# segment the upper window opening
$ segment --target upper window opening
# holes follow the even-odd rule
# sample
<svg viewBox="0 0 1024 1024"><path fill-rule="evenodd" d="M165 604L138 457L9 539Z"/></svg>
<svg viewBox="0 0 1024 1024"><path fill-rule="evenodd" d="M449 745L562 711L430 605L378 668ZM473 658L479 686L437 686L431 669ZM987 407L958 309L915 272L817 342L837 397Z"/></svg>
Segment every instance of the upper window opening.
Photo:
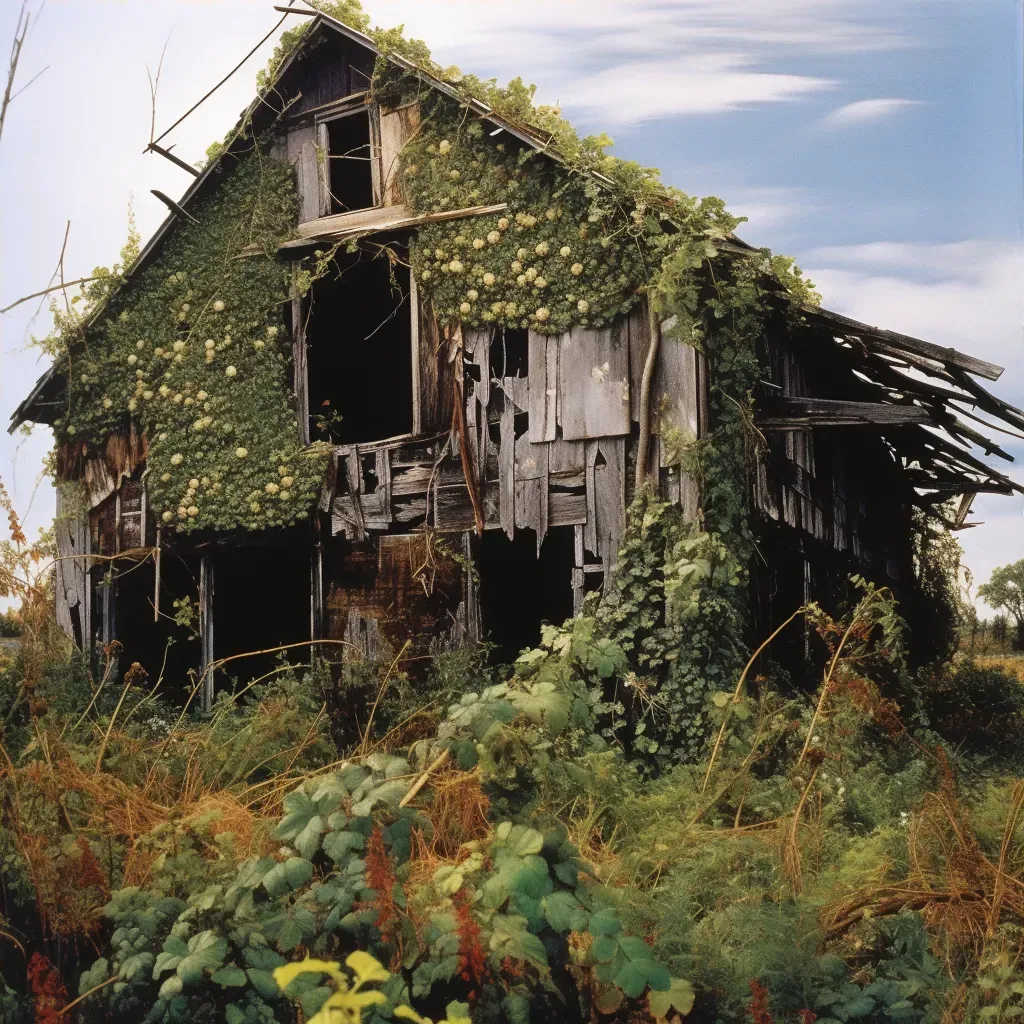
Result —
<svg viewBox="0 0 1024 1024"><path fill-rule="evenodd" d="M528 331L523 329L498 328L493 335L490 348L490 365L492 378L499 379L507 377L526 377L528 373Z"/></svg>
<svg viewBox="0 0 1024 1024"><path fill-rule="evenodd" d="M372 154L369 113L363 110L327 122L327 153L328 169L327 180L330 193L330 210L332 214L373 207L375 205L372 168Z"/></svg>

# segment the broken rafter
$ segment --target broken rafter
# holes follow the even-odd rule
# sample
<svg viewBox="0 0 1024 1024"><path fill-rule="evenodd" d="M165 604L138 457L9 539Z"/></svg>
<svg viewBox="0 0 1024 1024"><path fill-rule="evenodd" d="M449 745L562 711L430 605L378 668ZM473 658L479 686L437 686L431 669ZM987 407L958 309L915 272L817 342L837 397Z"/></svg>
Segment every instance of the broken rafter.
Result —
<svg viewBox="0 0 1024 1024"><path fill-rule="evenodd" d="M151 143L147 148L147 152L152 151L164 157L179 167L185 170L194 176L198 177L201 171L191 164L178 157L171 152L172 147L164 148L155 143Z"/></svg>
<svg viewBox="0 0 1024 1024"><path fill-rule="evenodd" d="M174 213L190 220L194 223L200 223L197 219L174 200L159 190L154 189L150 192L163 203Z"/></svg>
<svg viewBox="0 0 1024 1024"><path fill-rule="evenodd" d="M795 430L816 427L917 424L931 422L931 416L927 410L918 406L799 397L768 399L759 406L765 412L755 418L756 425L762 429L781 430Z"/></svg>

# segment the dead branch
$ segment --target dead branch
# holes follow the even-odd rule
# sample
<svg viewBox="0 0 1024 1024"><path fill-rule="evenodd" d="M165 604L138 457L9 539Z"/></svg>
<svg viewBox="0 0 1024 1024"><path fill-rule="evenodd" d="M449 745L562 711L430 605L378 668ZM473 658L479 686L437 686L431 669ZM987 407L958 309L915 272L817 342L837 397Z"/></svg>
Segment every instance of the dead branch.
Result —
<svg viewBox="0 0 1024 1024"><path fill-rule="evenodd" d="M146 65L146 70L151 99L151 117L150 146L154 144L156 111L156 103L163 62L173 29L168 34L161 51L155 77L151 73L148 63Z"/></svg>
<svg viewBox="0 0 1024 1024"><path fill-rule="evenodd" d="M7 79L3 98L0 104L0 136L2 136L7 111L11 102L34 82L50 66L48 65L38 72L23 86L15 92L14 85L23 47L28 37L33 18L31 12L27 11L28 0L22 0L11 49ZM36 22L43 9L41 6L35 17Z"/></svg>
<svg viewBox="0 0 1024 1024"><path fill-rule="evenodd" d="M58 284L25 296L6 306L0 309L0 314L6 313L21 304L32 299L81 284L88 283L99 279L98 277L90 276Z"/></svg>

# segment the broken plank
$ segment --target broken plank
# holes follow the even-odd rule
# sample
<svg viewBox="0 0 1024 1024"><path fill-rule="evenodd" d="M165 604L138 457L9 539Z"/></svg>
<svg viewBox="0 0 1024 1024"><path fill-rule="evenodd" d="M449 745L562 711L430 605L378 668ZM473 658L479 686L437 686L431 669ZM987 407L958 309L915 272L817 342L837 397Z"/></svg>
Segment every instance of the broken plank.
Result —
<svg viewBox="0 0 1024 1024"><path fill-rule="evenodd" d="M558 343L556 338L530 331L528 337L528 383L527 404L529 415L529 433L531 441L537 443L556 440L556 405L558 384L557 369Z"/></svg>
<svg viewBox="0 0 1024 1024"><path fill-rule="evenodd" d="M563 491L550 491L548 498L548 524L549 528L568 525L581 525L585 523L587 518L587 506L586 495L582 488L577 492Z"/></svg>
<svg viewBox="0 0 1024 1024"><path fill-rule="evenodd" d="M502 404L498 461L499 467L500 521L501 527L510 539L514 536L515 524L515 447L514 424L514 406L507 396L500 394L497 398Z"/></svg>
<svg viewBox="0 0 1024 1024"><path fill-rule="evenodd" d="M569 440L626 435L630 433L628 328L623 320L616 324L597 330L578 328L560 336L558 340L557 372L558 384L558 417L563 437Z"/></svg>

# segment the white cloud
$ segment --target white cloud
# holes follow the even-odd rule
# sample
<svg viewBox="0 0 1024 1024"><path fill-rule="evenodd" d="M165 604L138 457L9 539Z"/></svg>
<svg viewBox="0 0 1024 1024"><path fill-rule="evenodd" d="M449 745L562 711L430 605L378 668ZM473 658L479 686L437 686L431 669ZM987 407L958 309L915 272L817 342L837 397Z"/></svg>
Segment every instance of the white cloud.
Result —
<svg viewBox="0 0 1024 1024"><path fill-rule="evenodd" d="M829 127L836 128L867 123L884 119L905 111L912 107L922 105L924 101L900 98L879 98L855 101L834 110L825 116L823 123Z"/></svg>
<svg viewBox="0 0 1024 1024"><path fill-rule="evenodd" d="M733 215L747 217L747 222L738 230L745 240L756 244L756 236L770 229L775 230L783 226L790 227L797 222L813 216L819 211L816 203L803 189L777 186L728 188L723 186L720 191L728 200L728 209Z"/></svg>

